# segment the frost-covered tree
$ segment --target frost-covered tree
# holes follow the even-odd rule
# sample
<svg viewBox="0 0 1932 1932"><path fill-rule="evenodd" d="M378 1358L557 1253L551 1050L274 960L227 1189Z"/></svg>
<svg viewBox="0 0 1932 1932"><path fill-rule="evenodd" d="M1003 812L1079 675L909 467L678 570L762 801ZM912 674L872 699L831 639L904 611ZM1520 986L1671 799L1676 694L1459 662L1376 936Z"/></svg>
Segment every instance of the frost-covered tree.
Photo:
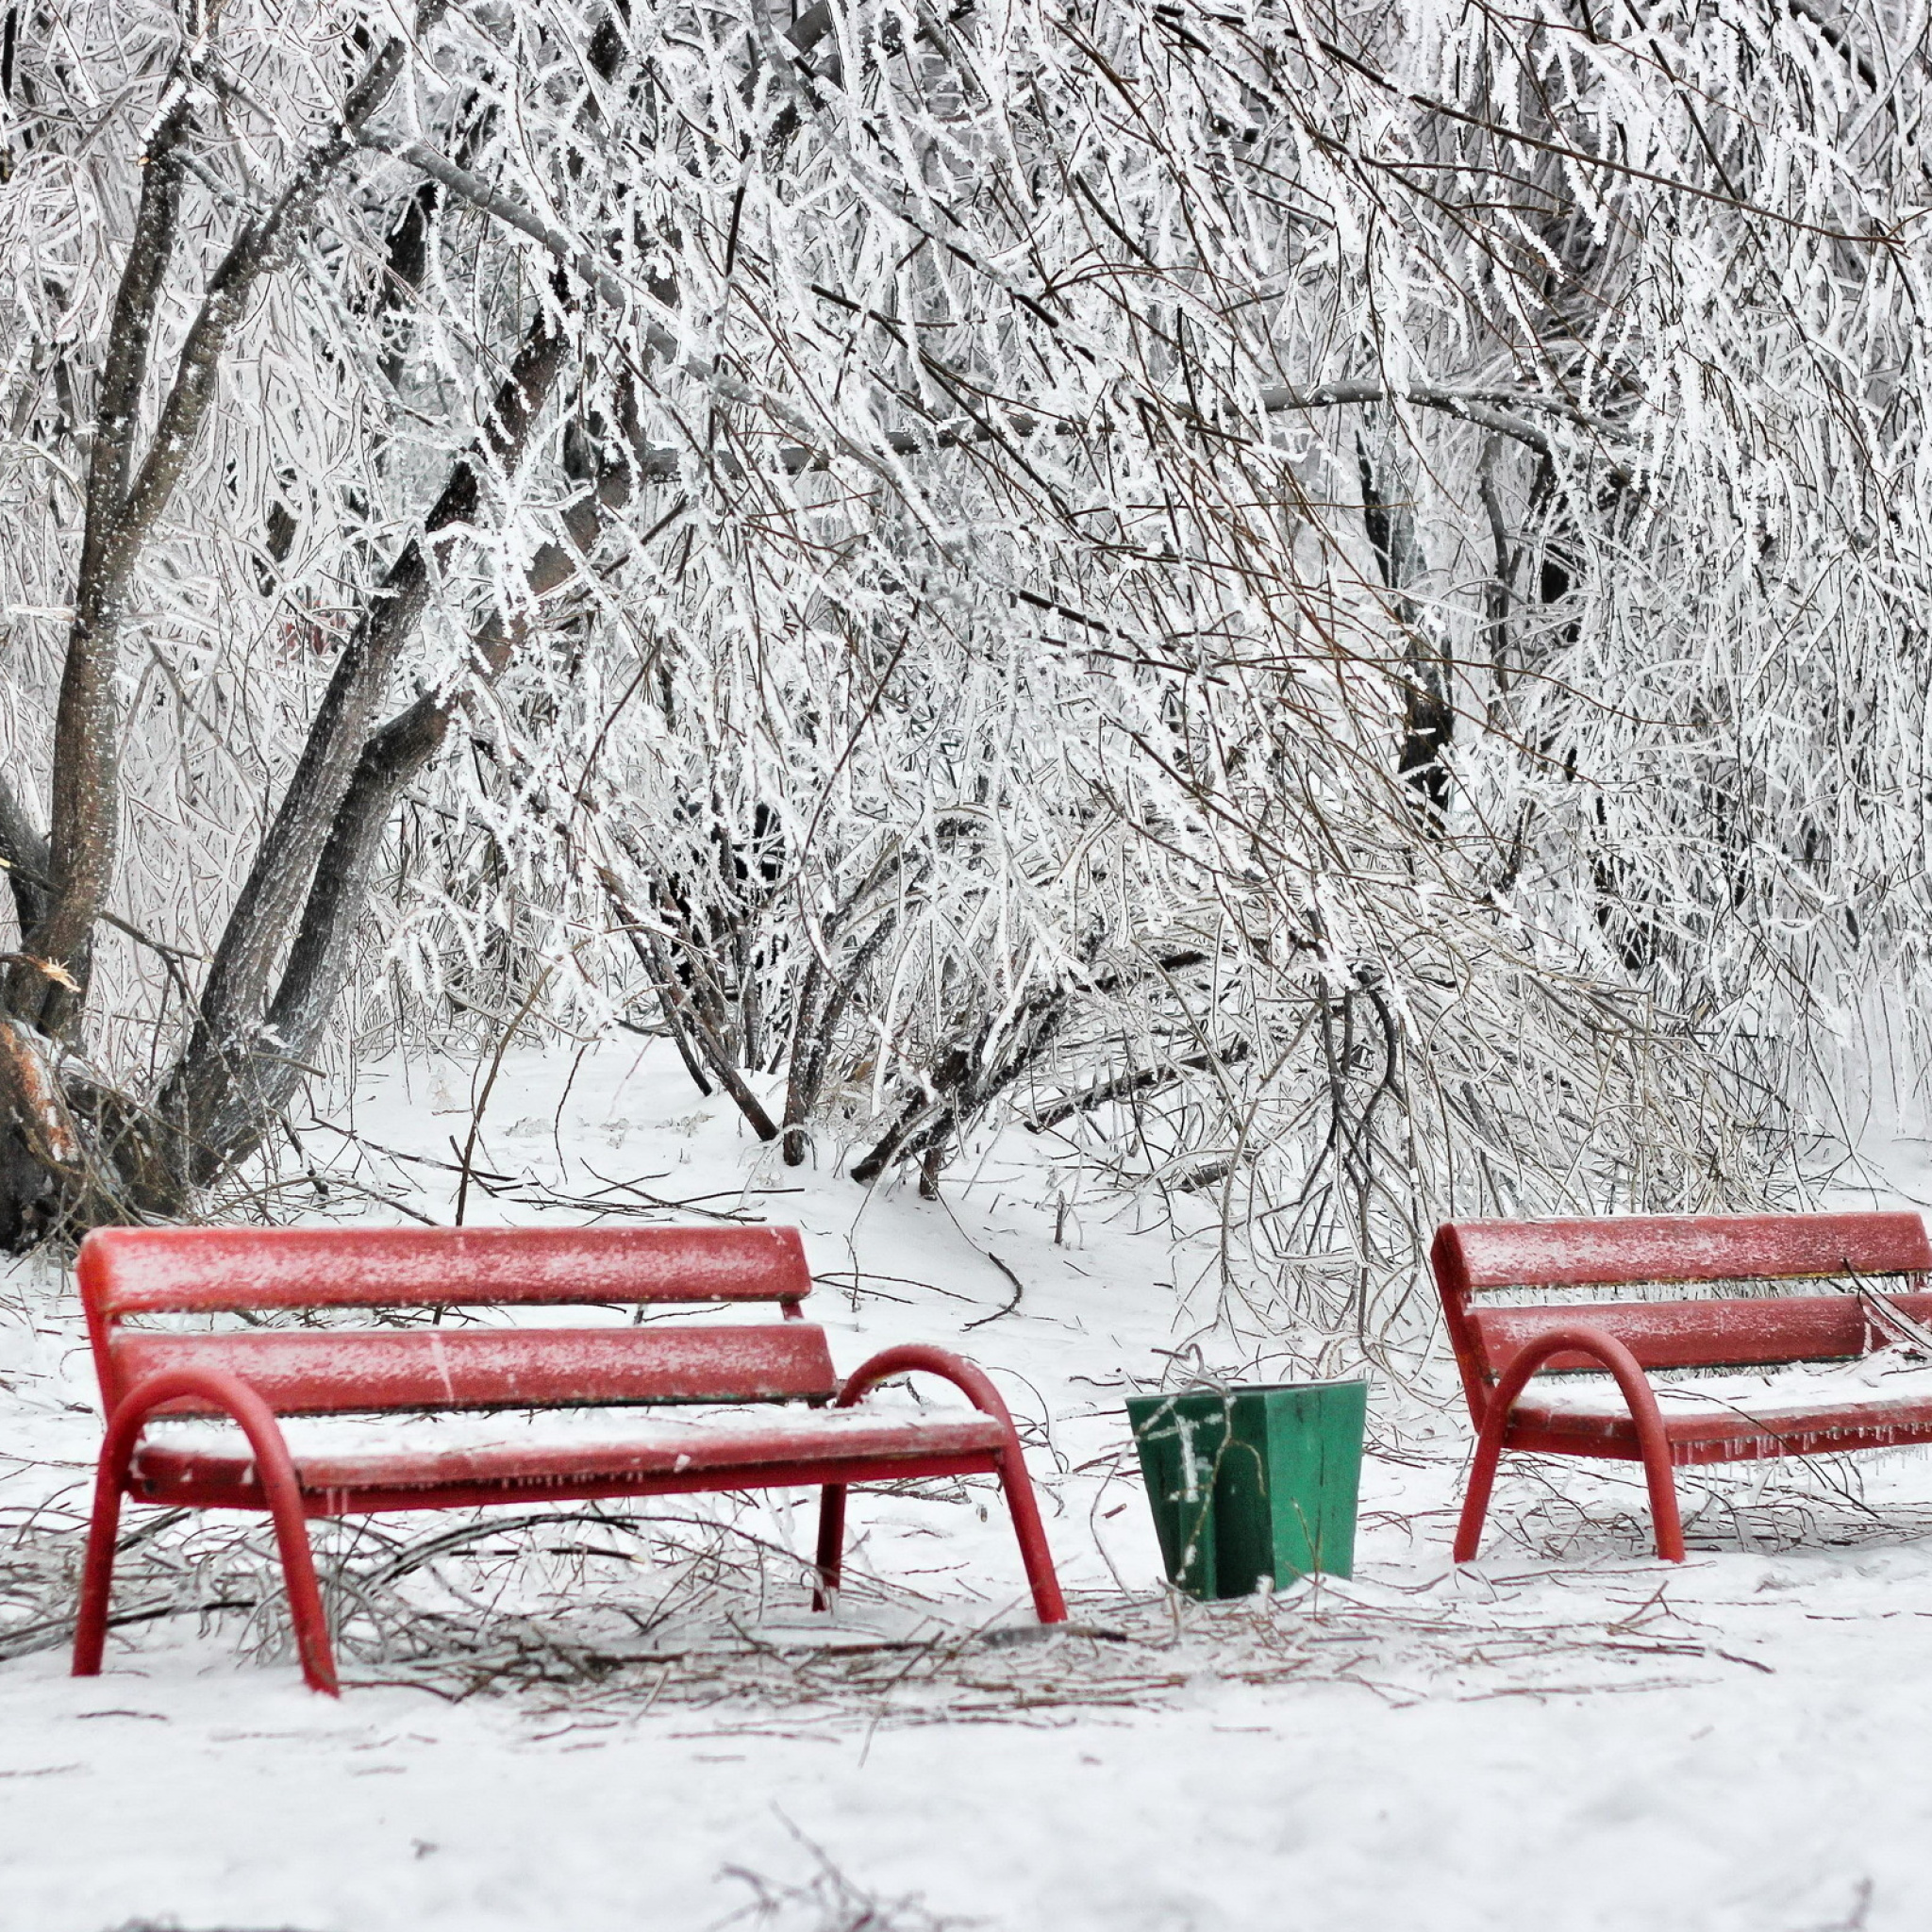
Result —
<svg viewBox="0 0 1932 1932"><path fill-rule="evenodd" d="M258 1147L343 1012L408 1037L537 1004L658 1025L791 1160L848 1153L861 1181L912 1164L928 1184L993 1120L1023 1118L1076 1167L1220 1219L1236 1285L1285 1281L1313 1336L1398 1334L1415 1233L1445 1207L1698 1203L1755 1195L1815 1103L1809 1057L1864 983L1915 989L1924 906L1923 9L1740 0L1704 9L996 4L632 7L612 0L185 8L50 0L7 11L8 491L13 785L0 820L21 924L5 1043L10 1237L100 1213L175 1211Z"/></svg>

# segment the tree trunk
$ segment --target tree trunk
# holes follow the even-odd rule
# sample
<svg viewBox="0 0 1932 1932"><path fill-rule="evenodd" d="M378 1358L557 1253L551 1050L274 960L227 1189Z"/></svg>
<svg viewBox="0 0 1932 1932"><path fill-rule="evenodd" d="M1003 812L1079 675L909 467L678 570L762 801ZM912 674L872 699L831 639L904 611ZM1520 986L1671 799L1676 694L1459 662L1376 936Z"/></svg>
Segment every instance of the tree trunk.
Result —
<svg viewBox="0 0 1932 1932"><path fill-rule="evenodd" d="M1449 799L1449 775L1441 758L1453 737L1454 714L1449 696L1449 668L1445 645L1408 591L1427 569L1416 530L1413 506L1397 477L1385 435L1382 454L1373 455L1367 441L1357 438L1358 469L1363 491L1363 521L1385 585L1393 595L1395 616L1404 630L1403 727L1397 760L1398 774L1411 790L1420 818L1431 836L1440 836Z"/></svg>
<svg viewBox="0 0 1932 1932"><path fill-rule="evenodd" d="M440 533L470 525L481 501L482 458L458 461L425 523L425 537L411 541L389 571L340 657L297 767L229 918L204 987L197 1024L157 1109L173 1146L174 1193L181 1200L220 1173L263 1131L265 1093L287 1089L271 1069L300 1058L271 1018L278 1004L285 1018L312 1012L315 993L332 977L333 924L346 913L395 795L441 743L447 701L428 697L382 732L372 735L374 718L392 681L396 661L427 608L433 572L428 550ZM505 467L517 461L568 359L566 340L539 322L496 397L489 457ZM306 910L329 924L291 955ZM284 1001L277 998L277 971L286 960L296 982ZM367 819L380 803L382 817L371 827ZM334 875L320 874L326 851Z"/></svg>
<svg viewBox="0 0 1932 1932"><path fill-rule="evenodd" d="M54 737L50 832L42 842L12 795L0 802L0 855L8 860L24 938L6 976L0 1049L0 1246L27 1245L61 1221L124 1197L123 1176L75 1127L76 1117L97 1127L113 1121L110 1141L124 1151L139 1108L91 1077L77 1058L91 943L111 884L121 808L119 761L122 724L116 691L121 627L142 553L180 483L207 422L226 344L263 279L279 269L336 169L356 148L358 131L387 99L402 71L407 42L392 38L378 50L345 100L341 120L300 158L273 204L243 222L208 283L159 404L155 432L138 466L134 451L167 275L174 254L196 92L184 70L170 74L142 155L142 192L109 326L87 476L85 524ZM415 24L418 36L446 12L449 0L420 0Z"/></svg>

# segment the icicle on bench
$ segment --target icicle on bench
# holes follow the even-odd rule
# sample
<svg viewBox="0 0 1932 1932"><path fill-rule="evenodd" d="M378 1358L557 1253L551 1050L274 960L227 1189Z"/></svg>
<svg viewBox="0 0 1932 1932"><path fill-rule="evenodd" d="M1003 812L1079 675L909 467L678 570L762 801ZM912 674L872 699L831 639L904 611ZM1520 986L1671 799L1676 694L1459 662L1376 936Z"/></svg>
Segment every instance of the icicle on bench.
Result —
<svg viewBox="0 0 1932 1932"><path fill-rule="evenodd" d="M306 1526L308 1517L820 1485L819 1607L838 1586L848 1485L989 1473L1000 1477L1040 1621L1067 1615L1013 1424L988 1376L963 1358L922 1344L887 1348L840 1383L823 1329L801 1319L810 1279L798 1233L791 1229L99 1230L82 1242L77 1270L108 1421L82 1585L73 1670L93 1675L101 1666L122 1499L166 1507L265 1511L273 1517L303 1673L310 1688L335 1695L339 1685ZM143 1318L322 1314L353 1309L413 1311L417 1326L254 1326L210 1332L139 1325ZM635 1310L628 1325L428 1325L433 1310L541 1306ZM913 1371L950 1380L972 1406L923 1413L858 1406L876 1384ZM777 1303L784 1319L754 1324L641 1324L665 1304ZM552 1425L447 1415L510 1408L575 1411ZM635 1420L640 1405L756 1405L692 1420L685 1407ZM455 1442L407 1441L438 1412L428 1435L455 1433Z"/></svg>
<svg viewBox="0 0 1932 1932"><path fill-rule="evenodd" d="M1635 1460L1644 1465L1658 1557L1682 1561L1684 1549L1674 1467L1932 1442L1932 1243L1915 1212L1445 1223L1433 1243L1432 1264L1478 1441L1453 1552L1457 1563L1474 1558L1502 1451ZM1475 1297L1506 1291L1651 1290L1684 1283L1757 1286L1827 1278L1846 1284L1836 1292L1557 1303L1475 1307ZM1735 1371L1674 1383L1652 1381L1651 1371ZM1575 1376L1608 1374L1615 1387L1578 1387Z"/></svg>

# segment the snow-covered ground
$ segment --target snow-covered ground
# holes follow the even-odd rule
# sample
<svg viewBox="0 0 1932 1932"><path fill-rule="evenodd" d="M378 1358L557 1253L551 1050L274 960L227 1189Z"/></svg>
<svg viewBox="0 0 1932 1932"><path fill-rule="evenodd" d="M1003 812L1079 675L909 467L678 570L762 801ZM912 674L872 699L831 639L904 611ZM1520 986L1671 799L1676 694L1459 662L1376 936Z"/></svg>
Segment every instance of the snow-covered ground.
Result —
<svg viewBox="0 0 1932 1932"><path fill-rule="evenodd" d="M585 1557L530 1531L465 1579L498 1646L455 1661L348 1654L340 1705L307 1694L287 1657L249 1648L269 1616L161 1616L116 1634L106 1675L72 1681L57 1646L0 1663L0 1929L43 1932L565 1928L710 1927L729 1918L806 1931L924 1932L935 1924L1120 1932L1238 1928L1668 1927L1729 1932L1889 1931L1932 1922L1932 1463L1913 1456L1752 1474L1707 1490L1682 1568L1644 1557L1637 1485L1622 1470L1518 1470L1502 1484L1485 1563L1452 1574L1446 1542L1467 1432L1459 1415L1382 1396L1355 1577L1233 1606L1186 1606L1165 1596L1118 1398L1183 1355L1221 1369L1254 1365L1252 1346L1217 1328L1160 1230L1090 1208L1060 1218L1021 1149L949 1184L940 1204L776 1165L663 1058L610 1046L583 1061L513 1056L491 1098L476 1162L492 1177L471 1220L558 1220L541 1197L686 1203L803 1226L841 1367L894 1339L957 1345L994 1372L1027 1431L1074 1618L1072 1635L1034 1637L1007 1526L981 1490L854 1498L855 1579L830 1632L805 1607L808 1508L681 1501L686 1569ZM0 1290L0 1482L15 1651L33 1579L65 1550L99 1428L76 1309L51 1277L22 1273ZM466 1077L394 1073L358 1089L364 1185L445 1217L471 1103ZM220 1549L184 1542L219 1596ZM315 1152L340 1161L346 1143L318 1130ZM595 1670L597 1641L633 1660Z"/></svg>

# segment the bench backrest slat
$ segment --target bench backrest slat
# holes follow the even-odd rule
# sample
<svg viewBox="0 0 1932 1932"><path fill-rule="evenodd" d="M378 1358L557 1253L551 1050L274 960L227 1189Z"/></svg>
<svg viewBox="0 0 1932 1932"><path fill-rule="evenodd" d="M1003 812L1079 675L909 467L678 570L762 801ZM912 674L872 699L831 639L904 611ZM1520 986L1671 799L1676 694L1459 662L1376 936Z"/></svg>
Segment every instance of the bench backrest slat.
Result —
<svg viewBox="0 0 1932 1932"><path fill-rule="evenodd" d="M163 1370L190 1366L227 1371L249 1382L279 1414L513 1407L828 1398L838 1388L823 1329L801 1323L743 1327L690 1325L669 1328L285 1330L202 1336L124 1330L109 1342L114 1386L106 1395L110 1404L140 1379ZM172 1412L205 1411L204 1404L179 1403Z"/></svg>
<svg viewBox="0 0 1932 1932"><path fill-rule="evenodd" d="M1932 1267L1925 1224L1915 1212L1745 1216L1641 1216L1520 1222L1447 1223L1438 1240L1439 1255L1450 1245L1458 1253L1463 1291L1523 1288L1806 1278L1920 1273Z"/></svg>
<svg viewBox="0 0 1932 1932"><path fill-rule="evenodd" d="M1539 1307L1476 1308L1472 1298L1495 1291L1873 1278L1892 1292L1898 1276L1924 1277L1932 1272L1932 1246L1924 1220L1914 1212L1729 1216L1651 1216L1444 1224L1431 1255L1447 1325L1474 1413L1507 1361L1524 1343L1559 1324L1589 1322L1624 1340L1645 1369L1739 1367L1857 1357L1878 1344L1862 1306L1853 1294L1573 1302ZM1916 1292L1896 1296L1921 1321L1932 1316L1932 1294ZM1594 1368L1584 1357L1563 1355L1546 1365L1553 1374Z"/></svg>
<svg viewBox="0 0 1932 1932"><path fill-rule="evenodd" d="M1882 1343L1858 1300L1848 1295L1714 1299L1685 1302L1601 1304L1587 1308L1588 1323L1623 1341L1644 1369L1746 1368L1791 1362L1854 1359ZM1501 1367L1524 1344L1580 1316L1575 1304L1473 1310L1470 1320L1485 1359ZM1895 1304L1923 1323L1932 1323L1932 1294L1894 1295ZM1600 1364L1575 1354L1550 1357L1548 1372L1602 1372Z"/></svg>
<svg viewBox="0 0 1932 1932"><path fill-rule="evenodd" d="M713 1228L580 1229L97 1230L83 1242L77 1268L105 1401L111 1407L138 1380L164 1367L197 1366L239 1373L281 1413L824 1399L839 1386L823 1329L796 1319L811 1280L796 1229L726 1226ZM126 1317L375 1308L416 1310L504 1305L605 1306L777 1302L788 1320L753 1325L431 1326L281 1328L192 1334L128 1324Z"/></svg>
<svg viewBox="0 0 1932 1932"><path fill-rule="evenodd" d="M762 1227L584 1229L104 1229L88 1236L77 1265L88 1306L108 1316L141 1312L251 1311L288 1308L738 1301L798 1302L810 1291L810 1279L796 1229Z"/></svg>

